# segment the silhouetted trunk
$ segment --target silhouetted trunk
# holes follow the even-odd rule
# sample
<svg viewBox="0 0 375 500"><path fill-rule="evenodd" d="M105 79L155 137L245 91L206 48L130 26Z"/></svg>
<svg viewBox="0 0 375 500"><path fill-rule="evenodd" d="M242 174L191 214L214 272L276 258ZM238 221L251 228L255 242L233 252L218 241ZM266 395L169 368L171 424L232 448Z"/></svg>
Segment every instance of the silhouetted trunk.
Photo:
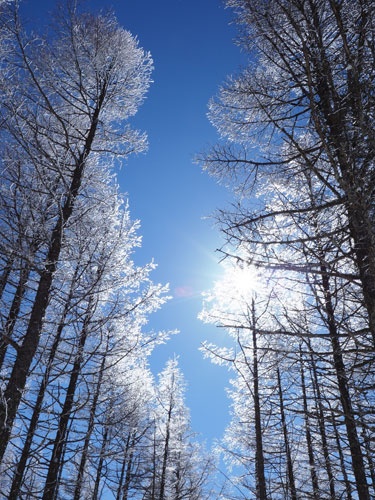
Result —
<svg viewBox="0 0 375 500"><path fill-rule="evenodd" d="M9 276L12 269L15 255L13 252L9 257L7 262L3 270L0 280L0 300L2 297L2 295L6 286L8 282Z"/></svg>
<svg viewBox="0 0 375 500"><path fill-rule="evenodd" d="M166 483L166 476L167 466L169 451L170 429L170 425L172 413L172 405L170 405L168 410L168 414L166 428L166 434L164 443L164 447L162 463L162 467L160 485L159 496L159 500L164 500L164 495Z"/></svg>
<svg viewBox="0 0 375 500"><path fill-rule="evenodd" d="M30 268L27 264L27 266L21 270L18 283L13 299L11 307L8 314L4 329L4 337L0 343L0 371L3 364L7 349L8 346L11 342L14 327L18 318L19 313L22 301L26 288L26 284L28 280L30 272Z"/></svg>
<svg viewBox="0 0 375 500"><path fill-rule="evenodd" d="M288 488L290 492L291 496L291 500L297 500L297 496L296 491L294 475L293 466L290 448L289 439L286 420L284 408L284 404L280 373L279 368L277 368L277 376L279 397L281 421L283 430L284 441L287 464Z"/></svg>
<svg viewBox="0 0 375 500"><path fill-rule="evenodd" d="M118 482L117 492L116 496L116 500L121 500L122 498L123 489L125 473L127 462L128 456L128 452L130 440L130 431L128 434L125 450L124 457L122 463L121 469L120 478Z"/></svg>
<svg viewBox="0 0 375 500"><path fill-rule="evenodd" d="M123 500L125 499L125 495L124 491L125 489L124 480L128 473L129 468L128 465L129 453L131 437L131 433L129 431L127 438L126 444L124 452L124 458L122 464L121 472L117 490L116 500ZM134 443L134 438L133 440L133 445Z"/></svg>
<svg viewBox="0 0 375 500"><path fill-rule="evenodd" d="M59 260L62 245L64 228L72 214L75 202L80 189L86 160L91 151L92 145L97 129L99 114L105 96L106 86L104 85L96 108L92 118L90 129L87 136L83 150L78 159L72 177L71 183L60 215L53 230L44 268L41 272L38 287L31 312L28 327L22 345L18 350L17 355L8 384L0 401L0 463L2 459L9 441L13 425L26 383L27 377L39 343L45 314L50 297L50 291L53 279Z"/></svg>
<svg viewBox="0 0 375 500"><path fill-rule="evenodd" d="M343 476L344 482L346 488L347 500L352 500L352 487L347 473L344 456L341 444L340 436L339 432L337 428L336 418L332 409L331 410L331 415L332 423L335 435L336 445L339 456L341 471Z"/></svg>
<svg viewBox="0 0 375 500"><path fill-rule="evenodd" d="M372 221L368 218L368 214L366 210L361 207L362 203L356 199L358 194L354 195L355 200L352 204L348 206L349 226L354 243L354 250L362 286L364 305L368 313L369 328L372 336L373 344L375 350L375 249L374 238L372 234L374 230Z"/></svg>
<svg viewBox="0 0 375 500"><path fill-rule="evenodd" d="M92 500L97 500L98 496L100 483L102 475L102 471L103 467L105 451L107 443L109 431L109 426L106 426L101 448L99 461L97 471L94 489Z"/></svg>
<svg viewBox="0 0 375 500"><path fill-rule="evenodd" d="M310 428L310 424L309 411L307 399L304 371L303 361L301 347L300 348L300 365L301 383L303 402L305 425L305 430L306 440L308 452L310 472L313 492L313 496L314 500L319 500L320 496L315 464L314 453Z"/></svg>
<svg viewBox="0 0 375 500"><path fill-rule="evenodd" d="M310 352L310 366L312 377L312 383L318 408L318 422L324 459L325 467L327 474L329 483L330 495L330 500L336 500L335 486L334 481L334 476L333 476L327 437L326 430L326 421L322 402L322 398L320 390L318 377L315 360L313 354L311 343L308 341Z"/></svg>
<svg viewBox="0 0 375 500"><path fill-rule="evenodd" d="M92 433L94 429L95 418L98 400L99 398L104 371L106 358L104 354L100 368L98 380L92 404L90 410L89 420L82 453L77 477L73 500L79 500L80 498L83 478L88 455L89 447L90 442Z"/></svg>
<svg viewBox="0 0 375 500"><path fill-rule="evenodd" d="M74 396L76 389L78 380L81 370L81 365L83 360L84 348L89 332L89 325L92 315L92 295L88 304L86 315L81 332L75 360L73 366L63 408L61 412L56 435L50 461L42 499L49 500L54 496L57 483L58 472L61 466L61 461L63 449L65 443L68 424L70 419L74 401Z"/></svg>
<svg viewBox="0 0 375 500"><path fill-rule="evenodd" d="M333 353L334 366L337 378L341 404L343 409L344 417L349 445L351 453L353 473L354 473L359 500L370 500L363 458L357 431L352 404L349 392L348 383L343 357L334 315L334 311L330 289L328 273L323 263L321 265L323 290L324 296L326 317Z"/></svg>
<svg viewBox="0 0 375 500"><path fill-rule="evenodd" d="M256 489L257 499L262 500L267 500L266 483L265 479L264 460L261 417L260 405L259 384L258 362L257 343L256 318L255 315L255 304L253 298L252 303L252 330L253 352L253 379L254 401L255 424L256 444Z"/></svg>
<svg viewBox="0 0 375 500"><path fill-rule="evenodd" d="M58 326L55 338L49 354L49 356L46 367L32 414L21 456L18 461L15 473L13 479L11 489L8 500L17 500L20 490L28 458L29 458L32 442L38 422L41 409L53 364L58 346L60 342L62 333L64 328L67 315L70 308L73 295L73 289L78 270L78 266L77 266L74 273L69 294L65 303L64 310Z"/></svg>
<svg viewBox="0 0 375 500"><path fill-rule="evenodd" d="M358 404L359 418L359 422L361 426L361 433L362 439L366 453L366 457L368 465L368 469L370 473L372 488L375 495L375 470L373 458L373 451L371 448L371 444L372 438L368 432L368 428L363 418L364 410L361 404Z"/></svg>
<svg viewBox="0 0 375 500"><path fill-rule="evenodd" d="M153 449L153 472L152 476L151 493L151 500L155 500L156 498L156 484L157 466L156 447L156 436L155 431L154 429Z"/></svg>
<svg viewBox="0 0 375 500"><path fill-rule="evenodd" d="M59 498L59 486L60 488L65 462L64 464L64 459L67 447L68 439L72 425L73 425L73 419L71 419L69 423L69 428L67 429L66 436L62 449L60 464L60 465L57 478L55 491L52 500L58 500Z"/></svg>
<svg viewBox="0 0 375 500"><path fill-rule="evenodd" d="M128 495L130 486L131 478L131 471L133 460L134 454L135 436L135 432L133 433L132 444L131 442L129 457L127 461L126 474L125 483L123 489L123 495L122 500L128 500Z"/></svg>
<svg viewBox="0 0 375 500"><path fill-rule="evenodd" d="M364 164L362 153L358 156L360 143L366 142L371 155L373 155L373 142L367 142L370 136L373 141L373 130L367 121L369 110L364 111L363 107L364 101L360 79L359 62L356 71L348 70L347 75L347 95L345 101L336 98L340 93L332 76L334 69L327 53L327 48L323 36L314 36L314 42L317 46L314 52L314 57L306 61L306 66L318 76L309 97L313 100L310 104L312 122L325 150L334 172L339 172L338 183L345 194L344 201L347 212L350 234L354 242L354 255L359 272L365 307L368 313L369 326L375 348L375 247L373 209L373 192L368 199L363 197L361 186L361 168ZM349 49L348 40L349 33L344 30L345 22L338 2L330 0L329 5L337 26L337 42L344 47L347 58ZM351 450L356 455L353 459L357 484L361 492L359 495L360 499L368 499L368 493L361 469L360 459L351 444ZM310 1L314 13L312 21L316 33L322 34L322 21L315 5ZM357 127L348 128L348 123L352 123L351 117L359 113L361 117ZM350 54L352 61L366 53L357 45L358 52ZM360 35L365 36L366 30Z"/></svg>

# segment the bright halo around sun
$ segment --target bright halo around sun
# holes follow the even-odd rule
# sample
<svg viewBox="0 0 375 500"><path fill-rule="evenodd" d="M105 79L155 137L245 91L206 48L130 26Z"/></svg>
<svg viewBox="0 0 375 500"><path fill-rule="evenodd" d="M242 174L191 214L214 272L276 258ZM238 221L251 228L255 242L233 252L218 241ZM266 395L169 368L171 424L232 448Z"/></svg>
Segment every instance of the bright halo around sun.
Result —
<svg viewBox="0 0 375 500"><path fill-rule="evenodd" d="M233 287L237 290L240 295L246 296L253 293L255 291L257 282L257 278L256 274L252 268L247 267L243 268L243 267L236 266L230 271L229 278L233 284Z"/></svg>
<svg viewBox="0 0 375 500"><path fill-rule="evenodd" d="M247 266L242 263L238 264L232 261L225 261L221 264L223 268L223 274L221 278L215 282L213 289L211 290L210 297L215 300L219 308L233 311L241 311L249 305L259 289L260 289L259 276L255 268L251 266Z"/></svg>
<svg viewBox="0 0 375 500"><path fill-rule="evenodd" d="M224 273L224 280L228 288L229 289L245 299L252 296L257 287L257 275L255 271L252 267L241 264L235 264L231 263L226 266Z"/></svg>

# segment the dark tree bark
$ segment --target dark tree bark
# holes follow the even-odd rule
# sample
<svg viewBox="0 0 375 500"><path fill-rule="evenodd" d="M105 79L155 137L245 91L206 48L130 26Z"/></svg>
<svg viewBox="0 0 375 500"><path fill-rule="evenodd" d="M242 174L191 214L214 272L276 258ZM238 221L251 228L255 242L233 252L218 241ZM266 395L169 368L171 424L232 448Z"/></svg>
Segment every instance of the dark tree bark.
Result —
<svg viewBox="0 0 375 500"><path fill-rule="evenodd" d="M109 428L110 427L106 426L102 442L100 453L98 466L97 471L94 488L92 499L93 500L97 500L98 498L99 489L102 476L102 472L104 460L105 452L108 440L109 432Z"/></svg>
<svg viewBox="0 0 375 500"><path fill-rule="evenodd" d="M255 302L253 298L252 303L252 309L251 313L252 325L253 355L253 379L254 401L255 424L256 442L256 485L257 499L262 500L267 500L266 482L265 477L264 458L262 436L262 429L260 405L259 382L258 362L257 339L255 307Z"/></svg>
<svg viewBox="0 0 375 500"><path fill-rule="evenodd" d="M132 441L131 443L129 456L127 461L125 482L123 488L122 495L122 500L128 500L129 489L130 489L131 476L133 461L134 454L135 438L135 432L133 432Z"/></svg>
<svg viewBox="0 0 375 500"><path fill-rule="evenodd" d="M2 366L5 358L8 345L9 345L12 338L13 332L20 310L30 272L30 268L27 264L20 272L19 280L7 318L4 329L3 338L0 342L0 370Z"/></svg>
<svg viewBox="0 0 375 500"><path fill-rule="evenodd" d="M99 371L99 377L97 383L93 400L90 410L89 420L84 442L78 473L76 483L73 500L79 500L81 495L82 482L84 476L85 468L88 456L90 442L92 433L94 429L95 419L98 401L100 394L102 382L104 374L105 363L106 359L104 354L102 361Z"/></svg>
<svg viewBox="0 0 375 500"><path fill-rule="evenodd" d="M302 351L300 347L300 365L301 383L303 403L304 412L305 428L306 441L307 445L309 461L311 480L312 484L313 496L314 500L320 500L320 494L317 475L316 470L313 445L310 427L310 421L309 412L306 389Z"/></svg>
<svg viewBox="0 0 375 500"><path fill-rule="evenodd" d="M322 275L322 285L325 303L324 305L333 353L333 360L336 373L341 403L343 410L346 429L348 439L351 453L353 473L354 473L359 500L370 500L363 457L358 435L355 418L350 395L347 376L341 347L335 319L328 274L324 264L321 265Z"/></svg>
<svg viewBox="0 0 375 500"><path fill-rule="evenodd" d="M92 296L91 296L88 303L86 315L83 325L78 344L76 358L73 365L64 403L60 416L56 435L47 473L42 500L49 500L54 497L56 489L58 484L57 480L59 471L61 467L62 454L66 439L68 425L71 418L71 414L74 402L74 397L79 377L81 373L81 367L84 355L84 347L89 334L89 326L93 311Z"/></svg>
<svg viewBox="0 0 375 500"><path fill-rule="evenodd" d="M371 444L372 438L368 431L368 427L364 420L365 410L360 402L357 406L358 407L359 417L359 423L361 427L361 432L362 440L364 447L366 451L366 458L368 465L368 469L370 473L372 489L373 491L373 495L375 495L375 467L373 457L373 451L371 448Z"/></svg>
<svg viewBox="0 0 375 500"><path fill-rule="evenodd" d="M348 476L347 469L342 448L339 431L337 427L336 416L331 408L331 419L334 431L335 439L338 452L339 456L341 471L343 475L344 482L346 490L347 499L352 500L352 486Z"/></svg>
<svg viewBox="0 0 375 500"><path fill-rule="evenodd" d="M336 500L335 483L334 477L333 475L327 436L326 429L326 421L321 393L320 389L316 364L310 342L308 342L310 354L310 369L312 373L312 380L316 403L317 403L318 421L319 430L320 434L325 466L329 482L330 498L332 500Z"/></svg>
<svg viewBox="0 0 375 500"><path fill-rule="evenodd" d="M4 392L4 396L0 402L0 462L2 459L9 441L13 424L27 379L28 373L38 347L45 314L50 297L50 291L54 274L57 267L62 246L64 228L73 213L75 201L78 196L83 177L86 160L90 153L98 125L99 113L105 97L106 85L104 85L93 117L83 150L79 156L61 214L53 230L44 269L42 270L37 291L31 313L28 327L22 345L19 349L8 384Z"/></svg>
<svg viewBox="0 0 375 500"><path fill-rule="evenodd" d="M0 280L0 300L2 297L2 295L8 282L9 277L13 267L14 259L15 258L14 254L10 254L12 255L9 255L8 259L2 273Z"/></svg>
<svg viewBox="0 0 375 500"><path fill-rule="evenodd" d="M156 453L157 447L156 434L154 429L153 448L153 459L152 463L153 467L152 472L151 489L151 493L150 500L156 500L156 492L157 472L157 458Z"/></svg>
<svg viewBox="0 0 375 500"><path fill-rule="evenodd" d="M164 447L162 461L162 466L160 482L159 496L159 500L164 500L164 495L166 484L166 475L169 452L170 428L171 419L173 409L171 401L168 410L166 428L166 433L164 443Z"/></svg>
<svg viewBox="0 0 375 500"><path fill-rule="evenodd" d="M277 367L277 380L279 397L280 411L281 422L283 431L285 450L287 465L288 488L291 496L291 500L297 500L297 495L294 476L293 463L291 455L290 445L288 432L286 419L284 406L283 391L281 381L280 371Z"/></svg>
<svg viewBox="0 0 375 500"><path fill-rule="evenodd" d="M20 490L33 439L37 426L45 394L56 353L61 340L62 333L64 328L69 309L70 309L73 296L73 290L75 283L75 279L78 272L78 266L77 266L73 275L71 286L57 330L54 341L51 348L43 377L39 390L30 421L25 441L23 447L21 455L18 461L15 473L13 479L11 489L8 500L17 500Z"/></svg>
<svg viewBox="0 0 375 500"><path fill-rule="evenodd" d="M130 433L129 431L127 438L126 444L124 452L124 457L122 463L121 471L117 489L116 500L122 500L124 481L128 459L128 453L130 442Z"/></svg>

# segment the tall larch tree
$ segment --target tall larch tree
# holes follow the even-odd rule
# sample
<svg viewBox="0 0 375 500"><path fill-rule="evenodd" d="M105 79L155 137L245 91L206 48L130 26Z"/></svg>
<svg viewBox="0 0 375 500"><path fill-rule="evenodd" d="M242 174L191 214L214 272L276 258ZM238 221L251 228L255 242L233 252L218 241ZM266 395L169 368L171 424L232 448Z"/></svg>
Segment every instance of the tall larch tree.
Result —
<svg viewBox="0 0 375 500"><path fill-rule="evenodd" d="M271 339L268 350L281 352L296 368L301 362L310 369L314 392L309 395L299 369L292 373L304 404L303 409L293 402L293 395L281 369L272 375L279 396L278 409L283 425L285 458L289 461L285 498L304 495L296 470L291 467L298 456L288 457L288 447L298 449L292 439L304 440L305 451L299 455L309 462L312 495L317 496L319 481L328 477L330 495L333 499L340 489L350 499L353 493L349 478L353 478L359 500L369 500L372 469L368 456L369 431L372 427L374 327L374 161L375 155L373 130L374 44L374 1L301 0L229 0L225 3L233 10L239 29L238 43L249 54L249 64L240 74L229 78L209 105L209 117L223 140L200 157L203 168L220 181L232 187L240 197L231 210L221 210L217 217L225 237L224 257L233 257L245 268L252 265L264 270L264 282L268 283L270 308L273 320L264 332ZM293 415L305 414L304 431L293 423ZM322 450L312 446L313 436L321 434ZM285 293L274 293L281 285Z"/></svg>
<svg viewBox="0 0 375 500"><path fill-rule="evenodd" d="M99 15L81 14L73 1L58 13L54 35L47 40L40 38L31 41L21 27L17 7L13 12L12 32L15 48L7 63L12 69L12 82L4 81L5 96L3 104L3 137L7 139L7 149L2 158L2 172L6 179L17 174L20 190L24 188L24 176L32 177L27 192L39 195L39 218L46 218L45 223L36 228L35 256L27 250L27 256L18 253L25 236L25 227L14 227L7 239L9 257L16 252L17 260L23 259L24 263L19 272L21 289L25 286L27 269L31 265L38 275L28 297L31 306L26 321L25 333L14 347L17 351L0 405L0 458L4 455L25 385L40 342L46 312L50 299L55 274L59 266L62 249L69 236L68 225L85 210L82 195L84 189L95 192L95 179L89 175L94 173L90 165L98 162L100 156L126 155L145 149L145 136L130 129L126 122L136 111L148 87L152 65L150 56L141 49L130 33L120 28L112 15ZM16 207L20 216L30 210L18 196ZM17 288L14 295L20 300L21 290ZM33 230L29 220L27 227ZM17 168L16 174L10 173Z"/></svg>

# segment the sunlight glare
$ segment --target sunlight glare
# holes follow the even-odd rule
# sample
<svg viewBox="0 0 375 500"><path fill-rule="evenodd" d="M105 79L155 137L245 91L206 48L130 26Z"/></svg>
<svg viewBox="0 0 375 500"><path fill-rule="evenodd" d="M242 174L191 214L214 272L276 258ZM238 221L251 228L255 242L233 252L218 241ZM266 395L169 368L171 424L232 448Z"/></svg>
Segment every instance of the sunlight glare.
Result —
<svg viewBox="0 0 375 500"><path fill-rule="evenodd" d="M244 307L247 308L254 296L260 288L259 276L257 271L254 267L242 265L224 261L222 265L224 269L222 277L215 283L210 295L216 302L217 306L221 309L234 312L242 311Z"/></svg>
<svg viewBox="0 0 375 500"><path fill-rule="evenodd" d="M227 289L232 291L242 299L247 299L251 297L257 287L257 276L256 272L252 267L235 264L236 265L231 264L226 267L224 274L224 280L227 286Z"/></svg>

